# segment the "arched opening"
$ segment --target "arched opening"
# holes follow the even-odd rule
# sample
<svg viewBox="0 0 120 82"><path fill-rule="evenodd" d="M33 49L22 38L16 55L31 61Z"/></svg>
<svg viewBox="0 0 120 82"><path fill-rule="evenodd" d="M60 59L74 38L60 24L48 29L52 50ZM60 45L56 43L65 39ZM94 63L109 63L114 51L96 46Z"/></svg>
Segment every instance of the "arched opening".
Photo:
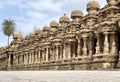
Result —
<svg viewBox="0 0 120 82"><path fill-rule="evenodd" d="M75 57L77 57L77 52L78 42L76 40L75 45Z"/></svg>
<svg viewBox="0 0 120 82"><path fill-rule="evenodd" d="M23 54L22 58L23 64L24 62L24 56Z"/></svg>
<svg viewBox="0 0 120 82"><path fill-rule="evenodd" d="M20 62L19 63L20 60L20 56L18 56L18 65Z"/></svg>
<svg viewBox="0 0 120 82"><path fill-rule="evenodd" d="M104 49L104 43L105 37L103 33L100 33L100 53L103 53Z"/></svg>
<svg viewBox="0 0 120 82"><path fill-rule="evenodd" d="M97 38L95 38L94 41L94 46L93 44L94 50L94 55L96 51L97 42Z"/></svg>
<svg viewBox="0 0 120 82"><path fill-rule="evenodd" d="M80 40L81 44L80 42L81 46L80 54L81 53L80 55L83 56L83 49L82 51L84 43L82 37Z"/></svg>
<svg viewBox="0 0 120 82"><path fill-rule="evenodd" d="M48 48L48 61L50 61L50 48Z"/></svg>
<svg viewBox="0 0 120 82"><path fill-rule="evenodd" d="M71 53L71 57L77 57L77 47L78 45L77 44L79 43L75 42L71 42L71 51L70 49Z"/></svg>
<svg viewBox="0 0 120 82"><path fill-rule="evenodd" d="M44 61L43 60L42 54L42 50L40 50L40 62Z"/></svg>
<svg viewBox="0 0 120 82"><path fill-rule="evenodd" d="M58 46L58 60L62 59L60 57L62 56L60 56L62 51L60 50L60 46Z"/></svg>

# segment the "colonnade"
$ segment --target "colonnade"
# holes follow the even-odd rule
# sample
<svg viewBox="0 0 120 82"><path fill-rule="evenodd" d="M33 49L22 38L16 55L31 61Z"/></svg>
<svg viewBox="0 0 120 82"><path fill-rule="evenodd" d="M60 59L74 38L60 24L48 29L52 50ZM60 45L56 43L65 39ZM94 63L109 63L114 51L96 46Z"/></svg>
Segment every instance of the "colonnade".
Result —
<svg viewBox="0 0 120 82"><path fill-rule="evenodd" d="M71 42L73 41L67 41L63 43L65 44L58 45L54 43L54 45L53 46L49 44L49 45L41 47L36 47L35 49L24 51L16 52L18 53L14 54L17 63L15 64L20 65L25 65L40 64L44 64L44 63L60 61L67 60L71 60L78 57L79 59L79 57L88 56L92 56L98 54L104 53L105 54L115 54L117 51L117 40L116 33L114 32L104 32L101 37L101 34L98 34L96 35L97 41L96 43L93 42L95 38L91 37L84 37L78 39L78 40ZM11 61L11 58L9 54L8 62L9 61ZM96 45L94 48L93 45ZM95 53L94 51L95 49Z"/></svg>

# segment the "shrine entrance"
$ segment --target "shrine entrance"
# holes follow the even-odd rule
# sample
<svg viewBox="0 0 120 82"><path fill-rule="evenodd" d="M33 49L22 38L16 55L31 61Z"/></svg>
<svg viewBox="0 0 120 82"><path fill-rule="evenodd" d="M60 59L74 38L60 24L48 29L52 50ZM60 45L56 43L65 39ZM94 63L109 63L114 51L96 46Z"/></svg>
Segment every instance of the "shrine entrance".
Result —
<svg viewBox="0 0 120 82"><path fill-rule="evenodd" d="M13 65L13 54L11 54L10 59L10 64Z"/></svg>

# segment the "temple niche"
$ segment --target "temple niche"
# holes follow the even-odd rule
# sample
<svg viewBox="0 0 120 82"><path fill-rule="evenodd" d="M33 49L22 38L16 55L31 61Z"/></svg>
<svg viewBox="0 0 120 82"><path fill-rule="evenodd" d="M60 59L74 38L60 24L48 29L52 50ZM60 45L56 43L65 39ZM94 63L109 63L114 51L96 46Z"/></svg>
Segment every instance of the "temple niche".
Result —
<svg viewBox="0 0 120 82"><path fill-rule="evenodd" d="M13 39L13 40L10 45L2 49L2 54L0 54L0 69L3 70L98 70L115 69L119 69L120 67L120 5L120 0L106 0L107 4L102 8L101 9L99 3L95 1L90 1L87 5L86 9L88 13L85 16L82 11L78 9L73 10L71 13L71 19L65 14L59 19L59 23L54 20L50 22L50 26L44 26L42 30L41 29L37 29L32 33L23 37L21 33L15 33Z"/></svg>

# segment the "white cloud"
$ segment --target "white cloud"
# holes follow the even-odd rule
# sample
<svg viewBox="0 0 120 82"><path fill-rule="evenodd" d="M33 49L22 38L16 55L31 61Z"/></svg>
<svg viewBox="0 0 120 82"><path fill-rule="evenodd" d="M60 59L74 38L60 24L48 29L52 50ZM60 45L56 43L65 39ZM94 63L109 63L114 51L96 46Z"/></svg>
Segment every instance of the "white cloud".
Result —
<svg viewBox="0 0 120 82"><path fill-rule="evenodd" d="M22 0L0 0L0 9L6 8L8 5L13 6L17 6L21 4L22 2Z"/></svg>
<svg viewBox="0 0 120 82"><path fill-rule="evenodd" d="M60 3L54 3L50 0L34 0L36 1L31 1L27 2L27 7L28 5L30 9L33 9L39 11L45 11L43 10L48 11L56 11L54 12L59 11L60 11L60 7L59 9L60 5Z"/></svg>
<svg viewBox="0 0 120 82"><path fill-rule="evenodd" d="M16 22L18 26L18 31L21 30L19 31L24 31L24 34L31 32L33 31L31 30L33 30L35 26L41 28L45 25L48 25L49 26L50 21L53 20L58 20L60 16L61 15L59 15L61 11L62 11L60 7L61 7L61 2L59 3L55 3L51 0L42 0L44 1L38 0L36 0L32 1L34 0L30 0L26 2L20 5L19 4L20 12L24 15L19 17L14 17L16 20Z"/></svg>
<svg viewBox="0 0 120 82"><path fill-rule="evenodd" d="M47 17L47 15L41 12L32 11L28 11L26 14L26 16L29 16L31 18L44 19L48 18Z"/></svg>
<svg viewBox="0 0 120 82"><path fill-rule="evenodd" d="M61 1L60 3L55 3L51 1L53 0L31 0L27 1L19 6L19 7L25 11L29 11L29 10L41 12L47 12L45 11L50 12L60 12L61 10L60 11L61 7L60 9L61 5Z"/></svg>

